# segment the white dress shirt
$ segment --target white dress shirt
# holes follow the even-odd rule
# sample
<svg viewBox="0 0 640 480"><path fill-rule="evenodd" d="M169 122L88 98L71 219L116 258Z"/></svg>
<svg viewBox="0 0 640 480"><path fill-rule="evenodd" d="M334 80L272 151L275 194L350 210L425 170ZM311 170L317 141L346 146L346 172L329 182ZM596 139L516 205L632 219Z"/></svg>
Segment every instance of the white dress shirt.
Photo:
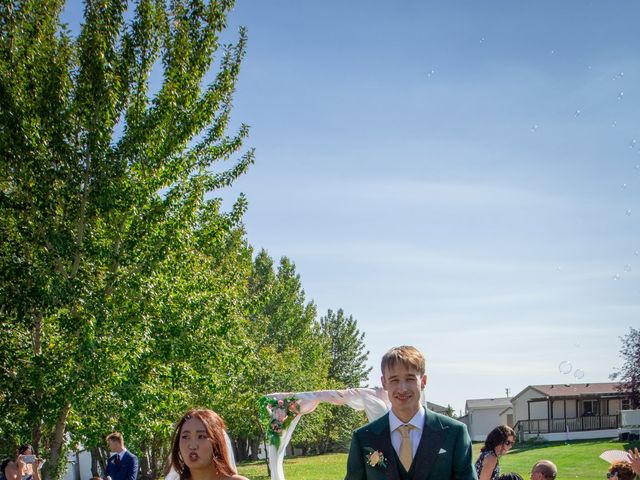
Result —
<svg viewBox="0 0 640 480"><path fill-rule="evenodd" d="M416 452L421 438L425 420L426 413L424 408L423 405L408 423L403 422L394 414L392 410L389 411L389 420L391 436L391 443L397 454L400 455L400 447L402 439L402 436L398 428L403 425L411 425L415 428L411 429L409 433L412 444L412 457L415 457Z"/></svg>

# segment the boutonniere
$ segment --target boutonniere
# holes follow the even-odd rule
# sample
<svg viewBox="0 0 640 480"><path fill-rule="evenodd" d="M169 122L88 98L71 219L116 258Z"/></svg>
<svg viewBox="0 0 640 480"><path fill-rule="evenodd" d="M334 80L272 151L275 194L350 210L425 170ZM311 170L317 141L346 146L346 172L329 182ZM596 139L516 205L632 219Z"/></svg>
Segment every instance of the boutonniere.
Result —
<svg viewBox="0 0 640 480"><path fill-rule="evenodd" d="M374 468L378 467L385 468L387 467L387 461L382 452L377 450L374 450L370 448L365 448L369 453L365 455L365 459L368 465Z"/></svg>

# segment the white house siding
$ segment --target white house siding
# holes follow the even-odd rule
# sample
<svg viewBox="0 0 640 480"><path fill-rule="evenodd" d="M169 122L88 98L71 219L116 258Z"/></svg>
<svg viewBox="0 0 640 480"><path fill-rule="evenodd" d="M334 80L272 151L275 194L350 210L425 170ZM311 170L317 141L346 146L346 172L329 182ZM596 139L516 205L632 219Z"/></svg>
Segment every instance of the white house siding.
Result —
<svg viewBox="0 0 640 480"><path fill-rule="evenodd" d="M552 400L552 418L557 419L561 419L565 418L565 404L566 406L566 418L576 418L576 403L577 403L575 399L568 399L566 400L560 399L558 400Z"/></svg>
<svg viewBox="0 0 640 480"><path fill-rule="evenodd" d="M89 451L81 451L77 456L75 452L69 452L67 456L67 467L63 479L66 480L88 480L92 478L91 469L91 455ZM79 466L80 478L78 478L78 469L76 465L79 460Z"/></svg>
<svg viewBox="0 0 640 480"><path fill-rule="evenodd" d="M547 403L543 401L531 403L531 415L529 418L528 402L535 398L541 398L543 395L539 392L531 388L527 388L520 394L512 399L514 420L514 423L531 418L532 419L547 419Z"/></svg>
<svg viewBox="0 0 640 480"><path fill-rule="evenodd" d="M507 414L499 415L505 409L503 405L497 408L475 409L469 413L469 431L472 441L485 441L487 434L497 426L507 424Z"/></svg>
<svg viewBox="0 0 640 480"><path fill-rule="evenodd" d="M629 402L627 402L624 406L622 399L612 399L608 400L608 404L609 402L608 409L609 407L608 414L611 415L617 415L621 412L620 411L625 409L629 409Z"/></svg>
<svg viewBox="0 0 640 480"><path fill-rule="evenodd" d="M548 419L548 405L546 401L537 401L530 403L530 419L534 420L541 419Z"/></svg>
<svg viewBox="0 0 640 480"><path fill-rule="evenodd" d="M512 399L514 419L516 423L519 421L528 419L527 401L534 396L534 391L533 393L530 388L522 392L522 394Z"/></svg>
<svg viewBox="0 0 640 480"><path fill-rule="evenodd" d="M559 419L564 418L565 413L564 410L564 402L562 401L553 401L552 404L552 418L556 418Z"/></svg>

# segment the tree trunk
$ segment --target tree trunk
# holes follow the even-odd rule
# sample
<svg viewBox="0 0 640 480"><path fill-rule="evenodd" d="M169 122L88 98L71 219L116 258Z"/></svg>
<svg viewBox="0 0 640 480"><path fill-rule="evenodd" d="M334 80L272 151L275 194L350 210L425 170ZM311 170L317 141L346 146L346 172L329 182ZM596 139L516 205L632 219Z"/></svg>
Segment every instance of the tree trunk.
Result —
<svg viewBox="0 0 640 480"><path fill-rule="evenodd" d="M91 456L91 473L93 477L99 477L101 476L101 472L99 470L99 466L100 454L98 448L99 447L94 447L90 450Z"/></svg>
<svg viewBox="0 0 640 480"><path fill-rule="evenodd" d="M39 357L42 353L41 339L42 335L42 322L43 316L42 312L33 313L34 323L32 334L32 349L34 357ZM31 443L37 454L41 443L42 435L42 414L36 414L32 428ZM41 388L36 388L33 399L37 409L42 403L41 396L42 398Z"/></svg>
<svg viewBox="0 0 640 480"><path fill-rule="evenodd" d="M235 456L237 462L245 461L248 457L248 439L244 438L237 438L233 443L235 446Z"/></svg>
<svg viewBox="0 0 640 480"><path fill-rule="evenodd" d="M251 441L249 458L252 460L258 460L258 451L260 447L260 438L258 437L254 437Z"/></svg>
<svg viewBox="0 0 640 480"><path fill-rule="evenodd" d="M31 442L32 445L36 451L35 453L39 453L39 449L42 436L42 423L40 419L36 419L32 429Z"/></svg>
<svg viewBox="0 0 640 480"><path fill-rule="evenodd" d="M139 476L140 480L152 480L152 478L149 474L151 473L150 462L149 458L148 449L144 448L140 456L139 471Z"/></svg>
<svg viewBox="0 0 640 480"><path fill-rule="evenodd" d="M150 480L154 480L158 478L163 467L162 463L157 459L162 458L162 447L155 442L152 445L149 451L149 461L150 465L149 470L149 476Z"/></svg>
<svg viewBox="0 0 640 480"><path fill-rule="evenodd" d="M74 472L74 479L77 480L82 480L80 464L80 453L77 449L74 453L75 453Z"/></svg>
<svg viewBox="0 0 640 480"><path fill-rule="evenodd" d="M60 467L60 457L62 452L64 441L64 435L66 423L71 406L68 402L59 413L55 428L53 434L51 444L50 458L49 467L45 474L45 480L52 480L58 477L57 473Z"/></svg>

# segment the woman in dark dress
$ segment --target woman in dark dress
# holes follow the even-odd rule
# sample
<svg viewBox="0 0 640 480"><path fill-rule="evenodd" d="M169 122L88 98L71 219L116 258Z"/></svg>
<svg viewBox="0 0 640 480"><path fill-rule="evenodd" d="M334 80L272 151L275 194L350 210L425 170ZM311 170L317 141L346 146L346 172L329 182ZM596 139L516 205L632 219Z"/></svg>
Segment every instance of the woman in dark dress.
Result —
<svg viewBox="0 0 640 480"><path fill-rule="evenodd" d="M481 450L481 452L475 464L476 472L478 476L478 480L497 480L500 474L499 457L507 453L511 448L515 442L515 433L512 428L506 425L502 425L495 428L489 433Z"/></svg>

